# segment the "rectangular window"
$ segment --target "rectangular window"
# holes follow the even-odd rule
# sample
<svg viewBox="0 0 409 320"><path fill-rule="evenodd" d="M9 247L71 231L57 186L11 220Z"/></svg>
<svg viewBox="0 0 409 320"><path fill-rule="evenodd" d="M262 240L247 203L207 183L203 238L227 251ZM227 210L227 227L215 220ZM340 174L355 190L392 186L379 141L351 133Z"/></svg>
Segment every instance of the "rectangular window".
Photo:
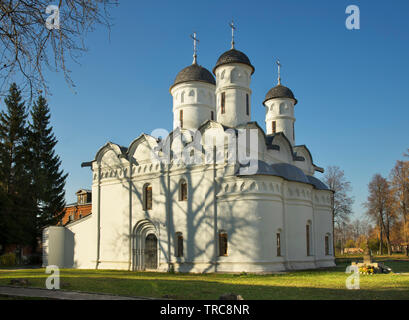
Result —
<svg viewBox="0 0 409 320"><path fill-rule="evenodd" d="M276 121L272 121L272 133L275 134L276 132Z"/></svg>
<svg viewBox="0 0 409 320"><path fill-rule="evenodd" d="M246 94L246 113L248 116L250 112L249 107L249 96L250 95Z"/></svg>
<svg viewBox="0 0 409 320"><path fill-rule="evenodd" d="M221 95L221 113L224 114L225 112L225 92L222 92Z"/></svg>
<svg viewBox="0 0 409 320"><path fill-rule="evenodd" d="M187 201L187 184L184 180L182 183L181 181L180 188L180 201Z"/></svg>
<svg viewBox="0 0 409 320"><path fill-rule="evenodd" d="M307 256L310 256L310 225L306 225L306 240L307 252Z"/></svg>
<svg viewBox="0 0 409 320"><path fill-rule="evenodd" d="M325 255L329 255L329 237L327 234L325 237Z"/></svg>
<svg viewBox="0 0 409 320"><path fill-rule="evenodd" d="M279 233L277 233L277 256L281 256L281 234Z"/></svg>
<svg viewBox="0 0 409 320"><path fill-rule="evenodd" d="M227 256L228 242L228 237L227 233L223 232L222 231L219 235L219 255L222 256Z"/></svg>
<svg viewBox="0 0 409 320"><path fill-rule="evenodd" d="M180 110L180 127L183 128L183 110Z"/></svg>
<svg viewBox="0 0 409 320"><path fill-rule="evenodd" d="M180 233L178 233L177 236L177 244L176 257L183 257L183 235Z"/></svg>
<svg viewBox="0 0 409 320"><path fill-rule="evenodd" d="M214 113L215 112L211 111L211 120L214 120Z"/></svg>
<svg viewBox="0 0 409 320"><path fill-rule="evenodd" d="M147 210L151 210L152 208L152 188L153 187L150 186L146 187L145 202L146 211Z"/></svg>

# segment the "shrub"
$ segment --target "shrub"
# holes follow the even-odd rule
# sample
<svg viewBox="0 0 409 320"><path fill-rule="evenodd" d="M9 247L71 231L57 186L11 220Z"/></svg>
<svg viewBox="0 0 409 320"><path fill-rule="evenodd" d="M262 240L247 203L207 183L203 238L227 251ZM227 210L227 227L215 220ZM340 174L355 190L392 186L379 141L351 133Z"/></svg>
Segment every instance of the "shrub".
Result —
<svg viewBox="0 0 409 320"><path fill-rule="evenodd" d="M3 266L12 266L16 265L17 261L16 256L14 253L8 253L1 256L0 257L0 265Z"/></svg>

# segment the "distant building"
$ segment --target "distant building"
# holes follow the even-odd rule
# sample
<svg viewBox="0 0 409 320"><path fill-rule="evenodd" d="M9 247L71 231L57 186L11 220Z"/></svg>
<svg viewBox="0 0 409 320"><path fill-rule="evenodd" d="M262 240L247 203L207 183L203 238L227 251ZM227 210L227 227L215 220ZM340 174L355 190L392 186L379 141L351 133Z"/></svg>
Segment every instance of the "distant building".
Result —
<svg viewBox="0 0 409 320"><path fill-rule="evenodd" d="M64 226L72 222L76 221L85 217L91 214L92 210L92 191L85 189L81 189L76 192L77 198L77 203L68 204L64 209L64 214L58 224Z"/></svg>

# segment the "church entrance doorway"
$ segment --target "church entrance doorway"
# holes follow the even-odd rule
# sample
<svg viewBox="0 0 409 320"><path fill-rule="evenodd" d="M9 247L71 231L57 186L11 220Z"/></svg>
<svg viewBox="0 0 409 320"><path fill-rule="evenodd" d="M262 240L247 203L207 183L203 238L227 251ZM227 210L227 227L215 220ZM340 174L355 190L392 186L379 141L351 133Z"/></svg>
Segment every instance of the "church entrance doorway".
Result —
<svg viewBox="0 0 409 320"><path fill-rule="evenodd" d="M148 269L156 269L157 267L157 239L155 235L154 234L150 234L146 237L145 244L145 268Z"/></svg>
<svg viewBox="0 0 409 320"><path fill-rule="evenodd" d="M156 228L152 222L148 220L141 220L135 225L132 237L133 237L133 251L133 270L136 271L136 270L157 269L158 267L158 240Z"/></svg>

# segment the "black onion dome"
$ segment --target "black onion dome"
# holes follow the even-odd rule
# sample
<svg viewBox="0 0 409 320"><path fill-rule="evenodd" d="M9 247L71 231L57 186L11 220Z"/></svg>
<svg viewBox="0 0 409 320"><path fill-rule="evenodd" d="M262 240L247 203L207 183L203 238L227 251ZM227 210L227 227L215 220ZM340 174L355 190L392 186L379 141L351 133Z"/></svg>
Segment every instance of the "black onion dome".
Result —
<svg viewBox="0 0 409 320"><path fill-rule="evenodd" d="M215 66L213 70L214 75L215 73L216 68L222 65L233 63L240 63L245 64L251 67L252 69L252 73L250 74L253 74L255 69L253 65L251 63L248 57L242 52L235 49L230 49L232 50L227 51L221 55L217 61Z"/></svg>
<svg viewBox="0 0 409 320"><path fill-rule="evenodd" d="M213 85L217 84L213 76L210 71L209 71L205 68L195 63L181 70L177 75L175 79L173 84L170 89L176 85L185 82L194 81L198 81L208 83Z"/></svg>
<svg viewBox="0 0 409 320"><path fill-rule="evenodd" d="M294 96L293 92L288 88L280 84L268 91L265 97L264 103L269 100L271 99L280 98L290 98L294 100L295 100L295 104L297 104L297 100Z"/></svg>

